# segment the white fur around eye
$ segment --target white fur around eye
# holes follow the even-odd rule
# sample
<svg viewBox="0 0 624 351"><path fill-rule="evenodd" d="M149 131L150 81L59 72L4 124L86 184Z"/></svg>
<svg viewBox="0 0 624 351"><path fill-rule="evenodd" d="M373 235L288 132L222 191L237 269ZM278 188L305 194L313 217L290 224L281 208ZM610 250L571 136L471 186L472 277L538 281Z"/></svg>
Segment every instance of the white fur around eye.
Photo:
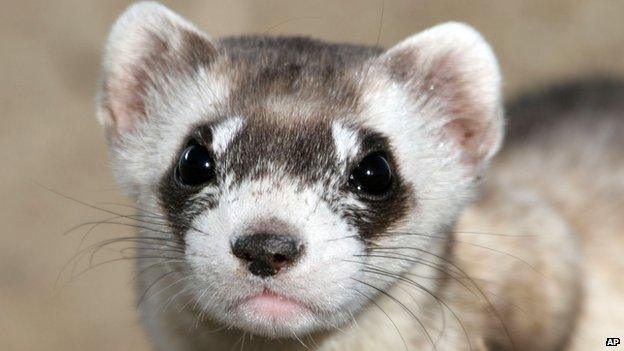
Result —
<svg viewBox="0 0 624 351"><path fill-rule="evenodd" d="M350 156L355 155L359 152L359 137L358 132L354 130L347 127L340 122L336 121L332 123L332 134L334 141L337 155L339 162L346 162Z"/></svg>
<svg viewBox="0 0 624 351"><path fill-rule="evenodd" d="M224 152L237 133L240 131L244 123L244 119L241 117L233 117L217 125L213 128L212 135L212 148L215 153L220 154Z"/></svg>

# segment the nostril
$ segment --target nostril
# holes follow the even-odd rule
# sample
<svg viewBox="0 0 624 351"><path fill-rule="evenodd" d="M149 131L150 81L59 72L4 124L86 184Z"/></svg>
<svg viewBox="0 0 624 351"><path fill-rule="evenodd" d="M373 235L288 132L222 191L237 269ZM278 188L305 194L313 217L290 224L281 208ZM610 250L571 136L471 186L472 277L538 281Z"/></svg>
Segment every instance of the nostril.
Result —
<svg viewBox="0 0 624 351"><path fill-rule="evenodd" d="M290 264L291 260L289 258L282 254L274 254L272 258L272 262L274 266L281 268Z"/></svg>
<svg viewBox="0 0 624 351"><path fill-rule="evenodd" d="M281 254L275 254L273 257L274 262L278 263L282 263L283 262L288 261L288 258L285 256Z"/></svg>

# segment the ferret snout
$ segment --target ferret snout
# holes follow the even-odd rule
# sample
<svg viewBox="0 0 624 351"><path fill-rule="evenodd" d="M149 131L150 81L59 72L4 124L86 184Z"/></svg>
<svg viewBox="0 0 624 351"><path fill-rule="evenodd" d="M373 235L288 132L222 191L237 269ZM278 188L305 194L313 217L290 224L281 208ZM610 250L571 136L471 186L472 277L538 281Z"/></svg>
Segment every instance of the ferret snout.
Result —
<svg viewBox="0 0 624 351"><path fill-rule="evenodd" d="M295 236L288 234L260 233L254 233L240 237L233 242L231 246L233 255L240 259L245 265L251 274L261 277L267 277L276 275L282 270L295 264L302 254L304 250L303 242Z"/></svg>

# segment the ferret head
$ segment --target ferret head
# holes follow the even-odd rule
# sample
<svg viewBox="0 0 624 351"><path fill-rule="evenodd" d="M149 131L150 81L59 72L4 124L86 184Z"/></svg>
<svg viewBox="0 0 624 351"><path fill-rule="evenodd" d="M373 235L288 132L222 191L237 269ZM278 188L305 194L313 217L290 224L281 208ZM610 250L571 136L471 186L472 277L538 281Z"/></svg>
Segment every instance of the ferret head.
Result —
<svg viewBox="0 0 624 351"><path fill-rule="evenodd" d="M359 46L329 44L304 38L241 37L216 41L168 9L148 2L131 6L114 25L105 50L97 113L107 132L115 173L122 187L135 199L144 214L162 219L165 224L141 234L182 243L181 263L167 267L188 280L173 288L192 296L201 313L220 323L257 334L275 337L298 335L342 325L371 304L371 300L394 284L407 269L422 271L421 287L434 289L439 270L453 224L489 159L498 149L502 135L500 79L495 57L483 38L471 27L456 23L443 24L410 37L387 51Z"/></svg>

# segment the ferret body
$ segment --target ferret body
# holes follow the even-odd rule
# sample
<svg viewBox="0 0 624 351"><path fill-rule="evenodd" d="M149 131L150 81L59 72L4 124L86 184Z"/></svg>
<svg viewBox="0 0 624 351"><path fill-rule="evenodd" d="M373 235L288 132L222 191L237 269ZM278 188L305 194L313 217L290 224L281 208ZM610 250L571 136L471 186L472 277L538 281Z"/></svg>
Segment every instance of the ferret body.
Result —
<svg viewBox="0 0 624 351"><path fill-rule="evenodd" d="M475 30L461 23L445 23L413 36L388 50L300 38L253 36L215 40L169 10L154 3L141 3L131 6L114 25L107 44L98 99L98 117L106 129L114 170L120 184L139 206L140 248L138 296L142 317L156 349L162 350L401 350L583 350L600 348L622 322L614 311L624 311L620 286L610 279L611 270L623 266L620 258L605 266L605 252L616 251L617 230L622 227L621 200L624 192L622 159L623 103L616 98L593 108L591 119L582 108L569 109L564 99L533 98L511 109L509 140L499 157L492 159L502 144L504 124L498 64L489 46ZM593 105L591 90L566 98ZM605 94L619 94L618 86L611 86ZM609 300L608 313L596 303Z"/></svg>

